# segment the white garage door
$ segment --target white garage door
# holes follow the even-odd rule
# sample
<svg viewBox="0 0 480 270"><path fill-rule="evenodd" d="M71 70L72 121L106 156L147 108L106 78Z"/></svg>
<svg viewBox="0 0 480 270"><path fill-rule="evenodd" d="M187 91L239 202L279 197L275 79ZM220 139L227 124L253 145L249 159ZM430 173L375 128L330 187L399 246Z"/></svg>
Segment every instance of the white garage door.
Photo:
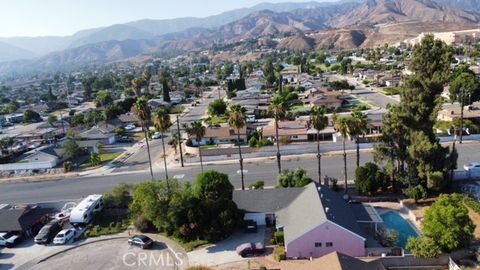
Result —
<svg viewBox="0 0 480 270"><path fill-rule="evenodd" d="M266 225L265 217L267 216L263 213L246 213L244 217L244 220L253 220L256 222L258 226L262 226Z"/></svg>

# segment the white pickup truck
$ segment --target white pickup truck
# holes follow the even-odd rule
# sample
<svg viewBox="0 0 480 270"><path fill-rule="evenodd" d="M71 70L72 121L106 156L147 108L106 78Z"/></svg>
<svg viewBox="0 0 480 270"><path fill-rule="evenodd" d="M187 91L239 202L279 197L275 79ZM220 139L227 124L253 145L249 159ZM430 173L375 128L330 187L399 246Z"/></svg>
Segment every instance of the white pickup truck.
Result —
<svg viewBox="0 0 480 270"><path fill-rule="evenodd" d="M7 233L0 233L0 246L12 247L13 246L20 240L20 236L9 232Z"/></svg>

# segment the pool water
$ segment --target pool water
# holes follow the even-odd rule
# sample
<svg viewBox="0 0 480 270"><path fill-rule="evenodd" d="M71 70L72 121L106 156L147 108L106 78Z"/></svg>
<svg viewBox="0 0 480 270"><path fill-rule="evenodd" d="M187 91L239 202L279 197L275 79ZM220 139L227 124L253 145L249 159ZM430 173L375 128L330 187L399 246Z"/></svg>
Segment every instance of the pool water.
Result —
<svg viewBox="0 0 480 270"><path fill-rule="evenodd" d="M418 235L409 223L399 214L393 211L390 211L380 215L384 222L384 224L387 228L392 229L397 231L399 235L399 239L398 246L405 248L409 237L417 237Z"/></svg>

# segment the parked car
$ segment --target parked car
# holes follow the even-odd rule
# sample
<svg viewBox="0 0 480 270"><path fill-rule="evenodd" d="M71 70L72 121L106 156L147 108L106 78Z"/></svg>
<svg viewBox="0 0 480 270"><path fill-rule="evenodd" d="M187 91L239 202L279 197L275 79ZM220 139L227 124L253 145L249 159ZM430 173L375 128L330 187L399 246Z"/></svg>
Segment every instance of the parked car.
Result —
<svg viewBox="0 0 480 270"><path fill-rule="evenodd" d="M253 123L257 122L257 121L254 115L247 115L246 120L247 123Z"/></svg>
<svg viewBox="0 0 480 270"><path fill-rule="evenodd" d="M471 163L464 165L464 169L467 171L472 172L480 172L480 163L478 162L474 162L472 163Z"/></svg>
<svg viewBox="0 0 480 270"><path fill-rule="evenodd" d="M52 241L52 240L55 236L61 229L61 225L60 224L57 220L53 220L42 227L38 234L34 237L34 242L38 244L46 244Z"/></svg>
<svg viewBox="0 0 480 270"><path fill-rule="evenodd" d="M130 131L135 129L136 128L135 124L130 124L126 126L123 128L127 131Z"/></svg>
<svg viewBox="0 0 480 270"><path fill-rule="evenodd" d="M133 143L133 139L127 136L121 136L119 137L115 140L119 143Z"/></svg>
<svg viewBox="0 0 480 270"><path fill-rule="evenodd" d="M236 249L237 254L238 254L242 257L252 256L259 255L263 254L265 251L265 245L259 242L257 243L246 243L239 245Z"/></svg>
<svg viewBox="0 0 480 270"><path fill-rule="evenodd" d="M56 244L64 244L71 240L75 235L75 230L74 228L71 228L60 231L53 240L53 243Z"/></svg>
<svg viewBox="0 0 480 270"><path fill-rule="evenodd" d="M156 132L152 135L152 139L160 139L162 136L160 132Z"/></svg>
<svg viewBox="0 0 480 270"><path fill-rule="evenodd" d="M20 236L9 232L5 233L0 233L0 246L12 247L16 244L21 240Z"/></svg>
<svg viewBox="0 0 480 270"><path fill-rule="evenodd" d="M135 245L141 247L142 249L146 249L151 247L153 244L153 240L150 238L144 235L136 235L128 239L128 244L131 245Z"/></svg>
<svg viewBox="0 0 480 270"><path fill-rule="evenodd" d="M247 233L257 233L257 223L253 220L245 220L244 223L244 232Z"/></svg>

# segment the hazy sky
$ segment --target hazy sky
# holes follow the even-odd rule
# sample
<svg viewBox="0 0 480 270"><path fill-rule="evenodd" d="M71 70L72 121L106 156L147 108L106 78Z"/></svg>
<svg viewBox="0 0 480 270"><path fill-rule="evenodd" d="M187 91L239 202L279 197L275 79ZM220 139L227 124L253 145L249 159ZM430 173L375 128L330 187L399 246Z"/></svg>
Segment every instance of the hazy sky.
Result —
<svg viewBox="0 0 480 270"><path fill-rule="evenodd" d="M19 36L70 35L79 30L148 18L153 19L161 19L191 16L202 17L213 15L236 8L249 7L262 2L287 2L283 0L0 0L0 37ZM287 0L291 2L305 2L308 0ZM321 0L318 2L333 1L335 0Z"/></svg>

